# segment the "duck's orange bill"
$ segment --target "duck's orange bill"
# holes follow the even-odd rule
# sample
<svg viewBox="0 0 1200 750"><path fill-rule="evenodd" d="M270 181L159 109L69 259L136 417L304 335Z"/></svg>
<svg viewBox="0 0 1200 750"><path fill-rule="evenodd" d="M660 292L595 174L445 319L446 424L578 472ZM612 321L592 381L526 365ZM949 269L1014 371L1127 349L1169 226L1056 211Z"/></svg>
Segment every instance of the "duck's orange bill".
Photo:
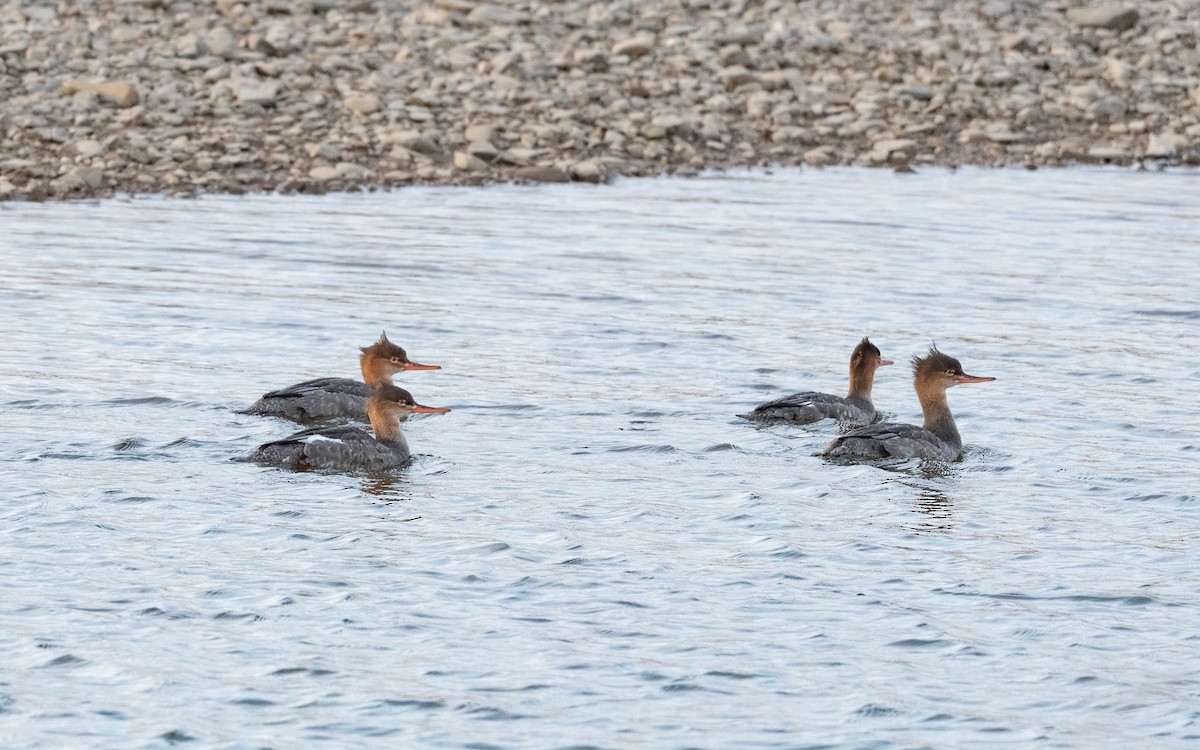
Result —
<svg viewBox="0 0 1200 750"><path fill-rule="evenodd" d="M962 384L976 383L989 382L997 379L994 377L985 377L973 376L964 374L964 375L958 377L957 383Z"/></svg>
<svg viewBox="0 0 1200 750"><path fill-rule="evenodd" d="M408 362L403 365L403 370L440 370L442 367L435 365L426 365L412 362Z"/></svg>
<svg viewBox="0 0 1200 750"><path fill-rule="evenodd" d="M421 405L413 405L409 410L413 412L430 413L446 413L451 411L451 408L432 407Z"/></svg>
<svg viewBox="0 0 1200 750"><path fill-rule="evenodd" d="M894 362L890 360L881 359L879 363L879 366L889 366L894 364Z"/></svg>

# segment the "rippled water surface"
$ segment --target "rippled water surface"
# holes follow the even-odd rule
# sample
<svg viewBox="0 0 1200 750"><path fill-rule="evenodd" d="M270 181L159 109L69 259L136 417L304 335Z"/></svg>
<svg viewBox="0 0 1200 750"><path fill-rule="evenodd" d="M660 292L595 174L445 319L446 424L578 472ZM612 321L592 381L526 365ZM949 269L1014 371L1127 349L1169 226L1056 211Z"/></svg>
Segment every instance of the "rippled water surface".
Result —
<svg viewBox="0 0 1200 750"><path fill-rule="evenodd" d="M1200 470L1200 174L1072 170L893 173L838 171L632 181L609 185L406 190L384 194L0 205L0 651L0 745L7 747L196 747L647 748L1200 747ZM357 352L384 329L416 359L445 369L401 378L421 402L454 410L406 423L416 463L393 477L296 474L229 461L296 426L233 413L266 390L320 375L357 375ZM953 466L830 466L815 455L837 428L755 427L735 417L761 401L801 389L844 390L849 349L866 333L900 366L879 371L874 400L892 419L921 419L905 361L934 341L973 373L998 379L949 392L968 455Z"/></svg>

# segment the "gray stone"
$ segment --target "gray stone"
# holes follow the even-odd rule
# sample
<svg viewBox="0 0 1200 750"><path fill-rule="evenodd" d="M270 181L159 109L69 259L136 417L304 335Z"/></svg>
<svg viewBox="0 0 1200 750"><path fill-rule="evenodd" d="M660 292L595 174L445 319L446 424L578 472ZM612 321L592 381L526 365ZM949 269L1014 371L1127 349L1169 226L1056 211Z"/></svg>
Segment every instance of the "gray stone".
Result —
<svg viewBox="0 0 1200 750"><path fill-rule="evenodd" d="M756 81L755 76L742 66L731 66L723 69L720 73L720 77L726 90L732 91L744 85Z"/></svg>
<svg viewBox="0 0 1200 750"><path fill-rule="evenodd" d="M871 160L877 163L888 162L895 154L901 154L910 158L915 154L917 145L915 141L907 139L882 139L873 143L869 156Z"/></svg>
<svg viewBox="0 0 1200 750"><path fill-rule="evenodd" d="M1087 8L1072 8L1067 11L1067 19L1078 26L1102 28L1119 32L1127 30L1137 25L1139 18L1139 13L1135 8L1116 4L1110 4Z"/></svg>
<svg viewBox="0 0 1200 750"><path fill-rule="evenodd" d="M471 23L483 25L509 25L520 23L524 18L523 14L511 8L497 5L482 4L475 7L467 16L467 20Z"/></svg>
<svg viewBox="0 0 1200 750"><path fill-rule="evenodd" d="M387 141L416 153L425 154L435 154L441 151L436 142L430 137L416 130L401 130L390 133L387 137Z"/></svg>
<svg viewBox="0 0 1200 750"><path fill-rule="evenodd" d="M92 139L83 139L72 144L71 149L77 157L85 159L100 155L104 150L103 146L99 141Z"/></svg>
<svg viewBox="0 0 1200 750"><path fill-rule="evenodd" d="M310 169L309 174L310 178L320 182L324 182L335 179L339 176L339 172L335 167L327 166L317 166Z"/></svg>
<svg viewBox="0 0 1200 750"><path fill-rule="evenodd" d="M354 93L346 96L343 100L343 106L349 111L361 114L373 114L377 112L381 109L381 102L378 96L371 94L367 94Z"/></svg>
<svg viewBox="0 0 1200 750"><path fill-rule="evenodd" d="M830 146L821 146L804 152L803 159L806 164L817 167L834 165L840 161L834 148Z"/></svg>
<svg viewBox="0 0 1200 750"><path fill-rule="evenodd" d="M1013 4L1011 0L992 0L983 5L979 12L987 18L996 19L1001 18L1012 14L1014 10Z"/></svg>
<svg viewBox="0 0 1200 750"><path fill-rule="evenodd" d="M1100 144L1088 148L1086 154L1088 158L1098 161L1109 161L1118 162L1126 160L1128 156L1127 150L1117 145L1105 144Z"/></svg>
<svg viewBox="0 0 1200 750"><path fill-rule="evenodd" d="M565 171L556 167L534 166L518 169L516 173L516 177L521 180L533 182L562 183L570 181L570 175Z"/></svg>
<svg viewBox="0 0 1200 750"><path fill-rule="evenodd" d="M499 155L498 160L516 166L526 166L531 164L537 157L539 152L532 149L514 147L503 152Z"/></svg>
<svg viewBox="0 0 1200 750"><path fill-rule="evenodd" d="M59 89L60 94L72 96L82 91L95 93L105 100L121 108L128 108L137 105L140 101L140 95L135 85L128 82L90 82L78 80L70 80Z"/></svg>
<svg viewBox="0 0 1200 750"><path fill-rule="evenodd" d="M207 46L197 33L192 32L183 35L177 39L174 46L175 54L180 57L191 59L197 58L203 56L207 51Z"/></svg>
<svg viewBox="0 0 1200 750"><path fill-rule="evenodd" d="M468 152L459 151L454 153L453 158L453 162L455 167L460 170L475 172L484 171L487 169L487 163L480 158Z"/></svg>
<svg viewBox="0 0 1200 750"><path fill-rule="evenodd" d="M339 178L358 181L369 178L371 172L366 168L357 164L349 162L339 162L336 166L336 173Z"/></svg>
<svg viewBox="0 0 1200 750"><path fill-rule="evenodd" d="M1092 112L1102 116L1109 117L1123 116L1126 113L1127 107L1125 100L1121 97L1116 95L1111 95L1102 98L1094 103L1091 107Z"/></svg>
<svg viewBox="0 0 1200 750"><path fill-rule="evenodd" d="M811 51L829 53L836 53L841 51L843 44L839 39L827 34L816 34L806 39L804 43L805 48Z"/></svg>
<svg viewBox="0 0 1200 750"><path fill-rule="evenodd" d="M486 140L481 142L469 142L465 150L468 153L485 161L489 162L495 160L499 155L498 149Z"/></svg>
<svg viewBox="0 0 1200 750"><path fill-rule="evenodd" d="M1170 131L1160 133L1150 134L1144 156L1152 158L1160 158L1164 159L1176 156L1181 146L1186 145L1186 141L1177 134Z"/></svg>
<svg viewBox="0 0 1200 750"><path fill-rule="evenodd" d="M485 142L490 143L494 141L496 137L496 129L490 125L477 124L468 126L464 132L464 137L468 142L477 143L481 143Z"/></svg>
<svg viewBox="0 0 1200 750"><path fill-rule="evenodd" d="M217 57L228 59L232 58L237 50L237 42L232 33L226 27L215 27L208 32L205 41L209 53Z"/></svg>
<svg viewBox="0 0 1200 750"><path fill-rule="evenodd" d="M75 168L72 172L80 181L93 190L99 189L103 185L104 177L103 169L99 167L83 166Z"/></svg>
<svg viewBox="0 0 1200 750"><path fill-rule="evenodd" d="M572 165L570 169L571 176L576 180L587 182L598 183L603 182L607 179L608 171L604 164L598 158L593 158L578 162Z"/></svg>
<svg viewBox="0 0 1200 750"><path fill-rule="evenodd" d="M641 57L649 53L655 49L655 41L653 37L645 36L638 36L616 43L611 50L612 54L617 55L622 55L634 59Z"/></svg>
<svg viewBox="0 0 1200 750"><path fill-rule="evenodd" d="M275 81L268 81L249 79L242 79L235 83L235 91L237 100L242 103L264 105L273 104L279 96L280 84Z"/></svg>
<svg viewBox="0 0 1200 750"><path fill-rule="evenodd" d="M920 101L929 101L933 99L934 93L932 87L922 84L916 84L903 87L898 92L902 95Z"/></svg>

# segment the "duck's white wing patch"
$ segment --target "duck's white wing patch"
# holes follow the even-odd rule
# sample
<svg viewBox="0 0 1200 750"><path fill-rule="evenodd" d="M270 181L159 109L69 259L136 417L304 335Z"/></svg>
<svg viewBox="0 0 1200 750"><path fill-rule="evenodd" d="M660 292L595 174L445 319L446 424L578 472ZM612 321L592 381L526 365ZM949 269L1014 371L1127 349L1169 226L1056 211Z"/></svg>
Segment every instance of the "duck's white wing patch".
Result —
<svg viewBox="0 0 1200 750"><path fill-rule="evenodd" d="M342 440L318 434L306 436L301 440L306 443L329 442L327 443L345 444Z"/></svg>

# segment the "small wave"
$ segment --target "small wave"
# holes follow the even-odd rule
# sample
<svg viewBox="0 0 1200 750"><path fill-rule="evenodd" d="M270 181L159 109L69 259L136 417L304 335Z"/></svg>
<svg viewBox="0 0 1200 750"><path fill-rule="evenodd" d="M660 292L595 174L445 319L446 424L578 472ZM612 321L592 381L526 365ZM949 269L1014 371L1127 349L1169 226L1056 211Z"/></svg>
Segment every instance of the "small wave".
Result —
<svg viewBox="0 0 1200 750"><path fill-rule="evenodd" d="M406 708L414 708L420 710L427 710L442 709L446 707L446 702L439 700L401 699L384 699L383 703L388 706Z"/></svg>
<svg viewBox="0 0 1200 750"><path fill-rule="evenodd" d="M922 649L931 648L938 648L953 645L949 641L938 639L903 639L886 645L904 648L918 648Z"/></svg>
<svg viewBox="0 0 1200 750"><path fill-rule="evenodd" d="M671 445L646 445L625 446L607 449L606 452L615 453L631 453L629 452L660 454L673 453L679 452L677 448Z"/></svg>
<svg viewBox="0 0 1200 750"><path fill-rule="evenodd" d="M1200 310L1134 310L1134 314L1156 317L1163 317L1193 320L1200 320Z"/></svg>
<svg viewBox="0 0 1200 750"><path fill-rule="evenodd" d="M181 730L175 730L167 731L159 737L170 745L193 742L197 739Z"/></svg>
<svg viewBox="0 0 1200 750"><path fill-rule="evenodd" d="M969 596L1002 600L1023 601L1066 601L1108 603L1118 603L1133 606L1142 606L1161 603L1157 599L1142 595L1123 596L1119 595L1097 595L1089 594L1055 595L1039 596L1012 592L1002 593L991 593L964 591L953 591L939 588L932 591L938 593L959 596Z"/></svg>
<svg viewBox="0 0 1200 750"><path fill-rule="evenodd" d="M730 443L718 443L705 448L702 452L706 453L723 452L727 452L746 453L739 447Z"/></svg>
<svg viewBox="0 0 1200 750"><path fill-rule="evenodd" d="M83 664L85 660L70 654L66 654L53 659L42 666L45 668L50 668L71 667Z"/></svg>
<svg viewBox="0 0 1200 750"><path fill-rule="evenodd" d="M141 397L112 399L99 402L96 405L105 406L115 406L152 405L171 405L184 403L167 397L155 396L150 397Z"/></svg>
<svg viewBox="0 0 1200 750"><path fill-rule="evenodd" d="M35 410L50 410L62 406L62 403L52 402L44 402L32 399L24 399L4 403L4 407Z"/></svg>
<svg viewBox="0 0 1200 750"><path fill-rule="evenodd" d="M874 704L868 703L857 709L854 713L859 716L870 717L897 716L901 713L899 710Z"/></svg>

